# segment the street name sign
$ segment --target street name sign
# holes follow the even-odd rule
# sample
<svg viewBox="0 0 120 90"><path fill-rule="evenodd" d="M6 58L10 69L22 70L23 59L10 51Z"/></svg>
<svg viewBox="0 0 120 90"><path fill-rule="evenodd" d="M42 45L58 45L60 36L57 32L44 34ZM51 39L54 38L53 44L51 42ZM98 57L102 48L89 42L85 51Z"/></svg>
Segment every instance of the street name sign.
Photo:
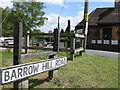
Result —
<svg viewBox="0 0 120 90"><path fill-rule="evenodd" d="M1 68L0 71L0 85L8 83L19 80L25 78L35 75L45 72L53 70L63 66L67 64L67 58L65 57L59 57L61 58L51 59L50 59L42 61L32 63L22 64L10 67L5 68Z"/></svg>

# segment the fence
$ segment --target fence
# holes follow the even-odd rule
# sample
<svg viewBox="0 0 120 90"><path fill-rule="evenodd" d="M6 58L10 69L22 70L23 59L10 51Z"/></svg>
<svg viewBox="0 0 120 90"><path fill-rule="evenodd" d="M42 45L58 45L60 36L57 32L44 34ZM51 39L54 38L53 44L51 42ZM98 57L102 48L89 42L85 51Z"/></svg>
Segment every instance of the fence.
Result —
<svg viewBox="0 0 120 90"><path fill-rule="evenodd" d="M82 34L73 33L75 32L73 31L70 33L60 33L58 29L54 29L54 33L27 33L23 36L25 36L25 44L22 48L26 49L25 50L26 53L27 51L27 49L45 50L50 51L55 51L60 52L58 51L64 52L68 52L70 53L70 57L69 60L74 60L74 54L77 52L79 52L79 55L82 55L82 53L84 50L84 44L85 36ZM30 37L35 36L44 36L48 37L48 36L52 38L53 38L53 48L36 47L33 47L27 46L27 38L28 34ZM64 41L65 44L66 42L65 48L60 48L60 41L62 38L66 38ZM12 48L12 46L4 46L2 47Z"/></svg>
<svg viewBox="0 0 120 90"><path fill-rule="evenodd" d="M80 54L81 56L84 49L83 47L84 45L84 37L85 39L84 35L80 34L77 34L73 32L69 33L62 33L60 34L58 29L54 29L54 33L53 34L49 33L29 33L26 35L34 36L32 35L47 36L53 36L53 41L54 39L53 44L53 49L51 48L42 48L36 47L38 48L34 47L27 47L25 48L30 49L45 50L53 50L54 51L55 50L59 52L59 51L66 52L70 52L70 58L68 59L73 60L74 60L74 54L77 52L81 53ZM66 41L65 39L66 47L64 48L60 48L59 44L60 46L60 39L64 37L67 37ZM70 43L70 45L67 44Z"/></svg>
<svg viewBox="0 0 120 90"><path fill-rule="evenodd" d="M55 30L54 36L54 40L53 51L38 53L26 54L22 54L22 23L18 23L15 25L14 36L14 58L13 62L14 66L5 68L1 68L0 71L0 85L12 82L14 82L14 88L17 89L28 88L29 84L28 86L28 77L39 74L43 72L47 72L48 71L49 73L48 78L51 79L57 75L58 68L59 68L67 64L67 59L66 57L62 57L58 58L57 57L59 50L59 37L58 33L59 34L57 31L59 30ZM24 64L24 59L27 58L35 58L40 57L43 56L49 56L50 59L51 57L51 59L38 62ZM27 52L28 47L25 47L25 48Z"/></svg>
<svg viewBox="0 0 120 90"><path fill-rule="evenodd" d="M66 40L66 47L64 48L60 48L60 51L65 52L70 52L70 60L74 60L74 54L77 52L81 53L80 54L81 56L84 49L83 47L84 43L84 35L80 34L77 34L73 32L70 33L64 33L59 36L62 37L67 37ZM70 45L69 46L69 44L70 44Z"/></svg>
<svg viewBox="0 0 120 90"><path fill-rule="evenodd" d="M49 72L48 78L51 79L57 75L58 68L67 64L67 59L68 58L64 57L57 58L59 51L64 52L69 52L70 54L70 60L74 60L74 54L77 52L79 52L79 55L82 55L82 53L84 50L84 42L85 36L81 34L77 34L73 31L70 33L60 33L58 29L54 29L54 33L27 33L27 32L22 35L22 23L17 23L15 26L14 34L7 34L9 35L13 35L14 37L14 45L12 46L4 46L2 47L10 48L14 48L14 60L13 62L14 66L6 68L1 68L0 71L0 84L4 84L12 82L14 82L14 88L28 88L28 77L39 74L43 72ZM37 36L35 35L40 36L48 36L52 38L53 38L53 48L36 47L32 47L27 45L28 39L27 41L29 35L30 37L35 36ZM41 57L43 56L49 56L50 59L48 60L37 62L24 64L24 59L29 58L34 58ZM36 53L28 54L28 49L39 50L46 50L47 52ZM60 48L60 40L63 38L65 38L66 47L64 48ZM23 47L22 42L22 36L24 36L25 43ZM22 49L25 49L25 53L27 54L22 54Z"/></svg>

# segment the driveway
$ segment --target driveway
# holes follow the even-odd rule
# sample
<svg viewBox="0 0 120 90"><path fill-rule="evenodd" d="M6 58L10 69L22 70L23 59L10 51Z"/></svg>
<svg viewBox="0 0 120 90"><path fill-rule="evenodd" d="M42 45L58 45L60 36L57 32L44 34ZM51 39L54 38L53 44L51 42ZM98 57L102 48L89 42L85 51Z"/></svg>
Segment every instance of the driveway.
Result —
<svg viewBox="0 0 120 90"><path fill-rule="evenodd" d="M97 50L93 50L87 49L86 52L87 54L95 56L103 56L117 59L120 59L120 53L116 52L103 51Z"/></svg>

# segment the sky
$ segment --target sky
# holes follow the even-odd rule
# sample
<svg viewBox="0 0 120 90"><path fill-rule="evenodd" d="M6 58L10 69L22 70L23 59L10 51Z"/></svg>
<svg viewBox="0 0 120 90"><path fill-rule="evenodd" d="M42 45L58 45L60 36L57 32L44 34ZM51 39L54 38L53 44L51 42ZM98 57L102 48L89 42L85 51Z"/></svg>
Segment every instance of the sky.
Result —
<svg viewBox="0 0 120 90"><path fill-rule="evenodd" d="M47 33L50 29L51 30L53 31L55 27L56 28L57 26L58 16L60 16L60 28L65 30L67 26L67 21L70 20L71 22L71 30L74 30L75 26L83 19L84 9L84 0L73 0L75 1L71 0L48 0L50 1L46 0L42 0L44 1L44 6L45 4L46 8L42 10L46 13L45 16L46 17L49 19L46 21L45 20L45 25L41 27L38 27L38 29L40 29L42 31ZM89 4L89 13L96 9L97 8L113 7L114 7L114 0L102 0L98 1L98 0L97 1L93 0L88 0L90 1ZM12 0L4 0L4 2L1 0L0 1L1 2L3 3L0 3L0 7L6 8L4 7L8 6L12 8L12 3L10 1Z"/></svg>

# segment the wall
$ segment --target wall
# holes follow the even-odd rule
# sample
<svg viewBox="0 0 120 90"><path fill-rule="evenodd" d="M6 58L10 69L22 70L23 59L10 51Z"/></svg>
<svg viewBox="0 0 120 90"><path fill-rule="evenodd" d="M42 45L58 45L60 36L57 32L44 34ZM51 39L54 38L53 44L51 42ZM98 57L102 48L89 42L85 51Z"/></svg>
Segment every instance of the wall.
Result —
<svg viewBox="0 0 120 90"><path fill-rule="evenodd" d="M103 40L103 29L101 27L100 31L99 40Z"/></svg>
<svg viewBox="0 0 120 90"><path fill-rule="evenodd" d="M118 28L119 27L115 26L113 27L112 28L112 40L120 40L118 37Z"/></svg>
<svg viewBox="0 0 120 90"><path fill-rule="evenodd" d="M99 39L99 29L89 29L88 34L88 39Z"/></svg>
<svg viewBox="0 0 120 90"><path fill-rule="evenodd" d="M120 40L118 37L119 36L118 33L118 27L117 26L113 26L112 29L112 40ZM102 40L103 40L103 28L100 28L100 32L99 39ZM106 28L111 28L109 27L103 27Z"/></svg>

